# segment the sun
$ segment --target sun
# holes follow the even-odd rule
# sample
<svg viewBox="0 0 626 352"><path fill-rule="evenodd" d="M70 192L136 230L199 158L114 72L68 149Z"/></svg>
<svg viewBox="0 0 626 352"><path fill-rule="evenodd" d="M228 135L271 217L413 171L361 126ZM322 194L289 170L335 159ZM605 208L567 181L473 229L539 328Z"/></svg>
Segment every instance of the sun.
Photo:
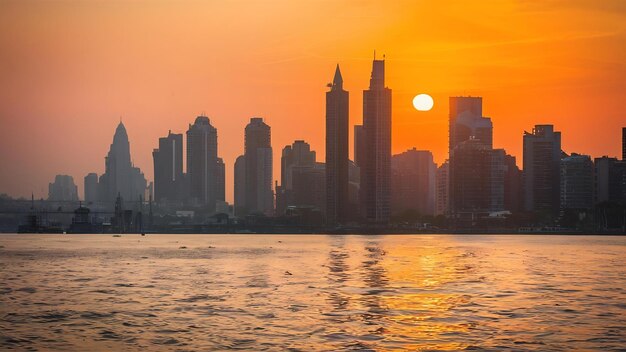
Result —
<svg viewBox="0 0 626 352"><path fill-rule="evenodd" d="M413 100L413 105L417 111L427 111L431 110L434 104L433 98L430 95L426 94L420 94L416 96L415 96Z"/></svg>

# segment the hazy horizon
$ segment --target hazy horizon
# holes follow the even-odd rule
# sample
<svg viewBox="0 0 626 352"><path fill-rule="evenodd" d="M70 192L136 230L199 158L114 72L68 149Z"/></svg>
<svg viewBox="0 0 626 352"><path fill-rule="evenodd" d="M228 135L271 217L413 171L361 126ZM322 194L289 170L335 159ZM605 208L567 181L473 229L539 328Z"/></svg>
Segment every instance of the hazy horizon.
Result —
<svg viewBox="0 0 626 352"><path fill-rule="evenodd" d="M621 106L626 86L626 5L619 1L550 1L539 4L511 0L483 3L388 1L366 1L351 3L280 0L265 2L239 1L227 3L181 2L48 2L0 1L0 77L0 160L0 192L15 196L47 197L47 186L57 174L70 174L83 195L83 177L90 172L103 173L105 158L121 115L129 135L132 159L149 180L153 180L152 151L169 131L183 134L198 115L206 114L218 131L219 155L226 162L226 199L233 202L233 160L243 152L243 128L253 116L263 117L272 129L274 179L279 179L281 149L295 140L305 139L317 153L318 161L324 161L324 96L337 63L341 66L345 89L350 92L350 126L362 122L362 90L367 89L374 49L386 58L387 86L393 90L393 154L415 147L432 151L438 164L447 158L448 128L448 97L463 95L484 97L484 115L493 118L495 148L504 148L521 163L522 135L536 124L552 124L563 134L563 150L596 156L620 156L621 128L626 120ZM412 97L422 92L432 95L436 104L430 112L418 112L411 106Z"/></svg>

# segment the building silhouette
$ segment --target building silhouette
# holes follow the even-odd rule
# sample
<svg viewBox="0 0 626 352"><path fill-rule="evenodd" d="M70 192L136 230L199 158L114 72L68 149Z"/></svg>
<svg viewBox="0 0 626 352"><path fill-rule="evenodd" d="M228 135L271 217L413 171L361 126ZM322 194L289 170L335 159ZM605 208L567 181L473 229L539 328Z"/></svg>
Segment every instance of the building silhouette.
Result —
<svg viewBox="0 0 626 352"><path fill-rule="evenodd" d="M521 211L523 207L522 180L522 172L517 165L515 156L507 154L504 157L505 172L504 177L504 209L514 213Z"/></svg>
<svg viewBox="0 0 626 352"><path fill-rule="evenodd" d="M389 221L390 214L391 180L391 97L392 93L391 89L385 87L385 61L374 59L371 76L369 89L363 92L363 156L359 156L359 165L361 172L361 182L360 193L361 213L364 220L369 224L386 225Z"/></svg>
<svg viewBox="0 0 626 352"><path fill-rule="evenodd" d="M49 183L49 187L48 198L49 201L78 201L78 194L77 187L74 182L73 177L68 175L56 175L53 183Z"/></svg>
<svg viewBox="0 0 626 352"><path fill-rule="evenodd" d="M622 130L622 160L625 161L626 161L626 127L623 127Z"/></svg>
<svg viewBox="0 0 626 352"><path fill-rule="evenodd" d="M493 126L490 118L482 117L482 97L450 97L449 128L449 186L448 190L450 215L456 219L473 221L482 214L504 210L504 175L505 171L504 158L506 154L502 149L493 150Z"/></svg>
<svg viewBox="0 0 626 352"><path fill-rule="evenodd" d="M225 202L225 189L226 169L225 164L222 158L217 158L217 177L216 194L216 198L217 202Z"/></svg>
<svg viewBox="0 0 626 352"><path fill-rule="evenodd" d="M349 93L343 89L343 79L338 65L337 65L330 89L326 94L326 164L325 168L326 180L326 221L330 226L347 220L349 212L349 110Z"/></svg>
<svg viewBox="0 0 626 352"><path fill-rule="evenodd" d="M437 165L433 162L433 156L430 151L418 150L414 148L399 154L393 155L391 160L392 170L392 189L391 204L392 214L397 215L407 211L415 211L421 215L434 215L435 211L435 202Z"/></svg>
<svg viewBox="0 0 626 352"><path fill-rule="evenodd" d="M190 124L187 133L187 176L189 184L189 196L192 204L205 207L210 211L214 211L218 195L224 191L218 190L219 179L218 166L218 154L217 129L211 125L209 118L205 116L198 116L193 125Z"/></svg>
<svg viewBox="0 0 626 352"><path fill-rule="evenodd" d="M234 180L234 211L236 216L240 216L245 215L246 209L245 210L246 198L246 169L245 156L241 154L236 160L234 164L234 172L233 176Z"/></svg>
<svg viewBox="0 0 626 352"><path fill-rule="evenodd" d="M554 130L554 125L536 125L531 132L524 132L523 143L523 173L524 207L526 211L538 212L547 215L555 216L558 212L560 204L560 170L561 148L561 133Z"/></svg>
<svg viewBox="0 0 626 352"><path fill-rule="evenodd" d="M296 166L292 168L292 187L289 208L309 208L314 211L319 211L320 214L324 214L327 200L326 193L327 189L326 184L326 173L325 164L317 162L312 165L304 166ZM319 222L317 225L321 225Z"/></svg>
<svg viewBox="0 0 626 352"><path fill-rule="evenodd" d="M449 186L450 182L449 177L449 161L447 160L437 168L436 179L436 191L435 198L436 204L435 215L447 215L449 212Z"/></svg>
<svg viewBox="0 0 626 352"><path fill-rule="evenodd" d="M245 128L245 144L243 160L245 167L235 165L235 177L236 183L240 176L245 179L243 193L242 195L244 202L235 205L241 215L256 213L268 215L273 215L274 205L272 187L272 162L271 131L270 126L264 123L262 118L253 117ZM242 171L244 176L239 175Z"/></svg>
<svg viewBox="0 0 626 352"><path fill-rule="evenodd" d="M98 175L95 173L90 173L84 177L84 200L89 203L96 202L98 201Z"/></svg>
<svg viewBox="0 0 626 352"><path fill-rule="evenodd" d="M302 140L297 140L291 145L285 146L282 151L281 162L281 184L276 189L276 215L283 215L288 206L292 206L296 205L295 201L296 197L302 198L294 193L294 170L297 168L313 168L316 164L316 152L312 151L309 144Z"/></svg>
<svg viewBox="0 0 626 352"><path fill-rule="evenodd" d="M626 207L626 161L611 157L603 156L603 157L594 159L594 205L599 205L605 203L619 204Z"/></svg>
<svg viewBox="0 0 626 352"><path fill-rule="evenodd" d="M594 166L590 156L573 153L573 154L560 160L560 210L590 210L593 206L594 178Z"/></svg>
<svg viewBox="0 0 626 352"><path fill-rule="evenodd" d="M110 149L105 159L105 170L104 174L100 176L98 184L98 201L108 203L112 207L118 196L124 202L137 202L143 199L147 186L147 182L142 171L131 163L130 145L126 129L121 121L116 129Z"/></svg>
<svg viewBox="0 0 626 352"><path fill-rule="evenodd" d="M355 125L354 128L354 162L357 167L359 167L365 154L364 147L364 141L365 137L364 134L363 125Z"/></svg>
<svg viewBox="0 0 626 352"><path fill-rule="evenodd" d="M185 189L183 169L183 134L172 134L170 130L167 137L159 138L159 147L153 150L154 176L154 189L155 201L159 203L168 202L182 202L184 199Z"/></svg>

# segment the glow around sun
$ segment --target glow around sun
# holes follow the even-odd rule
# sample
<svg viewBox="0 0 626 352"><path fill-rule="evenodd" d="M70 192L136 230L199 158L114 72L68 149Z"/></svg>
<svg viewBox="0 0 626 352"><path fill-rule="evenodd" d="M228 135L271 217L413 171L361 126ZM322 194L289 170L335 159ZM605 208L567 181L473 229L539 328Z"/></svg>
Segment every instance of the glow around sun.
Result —
<svg viewBox="0 0 626 352"><path fill-rule="evenodd" d="M417 111L427 111L431 110L434 104L433 98L427 94L420 94L416 96L415 96L413 100L413 105Z"/></svg>

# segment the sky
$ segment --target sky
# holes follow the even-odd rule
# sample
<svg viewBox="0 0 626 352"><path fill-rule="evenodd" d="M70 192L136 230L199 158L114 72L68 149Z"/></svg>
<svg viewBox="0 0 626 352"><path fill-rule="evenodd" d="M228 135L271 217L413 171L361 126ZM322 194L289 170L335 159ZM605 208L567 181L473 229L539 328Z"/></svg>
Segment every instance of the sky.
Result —
<svg viewBox="0 0 626 352"><path fill-rule="evenodd" d="M318 161L324 161L325 93L337 63L341 67L345 87L350 93L350 126L362 122L362 91L368 87L374 50L379 58L386 56L386 85L392 89L392 148L394 154L412 148L431 150L438 164L447 158L448 120L448 96L483 96L483 114L493 119L495 148L505 148L521 165L523 131L530 131L535 124L554 124L562 133L562 150L598 156L620 156L622 126L626 126L626 1L616 0L504 0L482 1L359 0L345 1L278 0L188 1L0 1L0 192L15 196L47 197L47 187L56 174L72 174L82 195L83 177L90 172L104 173L104 159L121 117L129 134L132 159L150 182L153 178L152 151L169 131L183 134L198 115L206 114L218 131L219 154L226 162L227 202L233 199L233 163L243 151L243 131L251 116L263 117L272 128L274 178L278 180L281 149L295 140L304 139L317 151ZM421 113L412 107L412 98L419 93L431 94L435 103L433 110Z"/></svg>

